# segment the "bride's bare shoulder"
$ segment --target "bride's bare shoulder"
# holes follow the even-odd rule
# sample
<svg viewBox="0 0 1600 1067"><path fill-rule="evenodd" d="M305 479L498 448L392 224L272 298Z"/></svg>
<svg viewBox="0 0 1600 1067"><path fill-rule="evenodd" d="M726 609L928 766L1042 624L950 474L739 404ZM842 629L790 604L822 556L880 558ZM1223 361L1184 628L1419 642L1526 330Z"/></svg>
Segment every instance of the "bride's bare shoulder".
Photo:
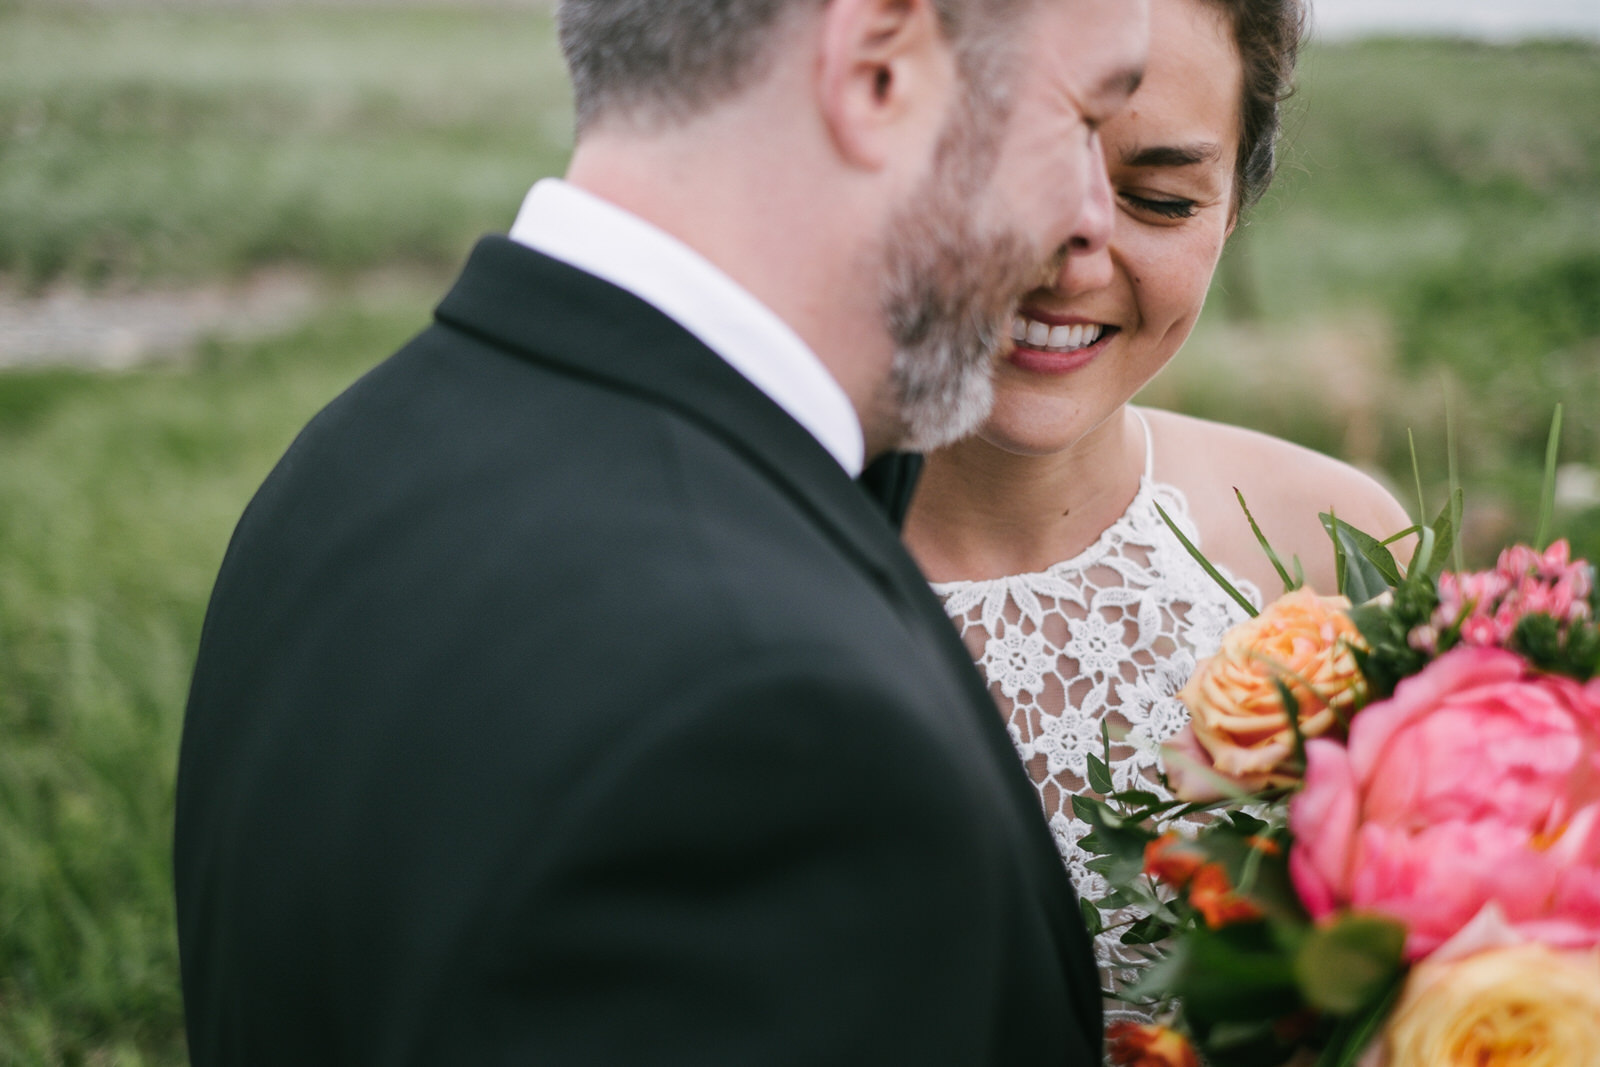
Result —
<svg viewBox="0 0 1600 1067"><path fill-rule="evenodd" d="M1235 488L1243 495L1259 525L1281 555L1300 555L1314 587L1332 589L1332 553L1318 513L1328 512L1382 539L1410 525L1411 519L1389 491L1372 476L1344 462L1302 446L1260 432L1167 411L1146 409L1154 445L1157 477L1182 489L1208 550L1239 557L1236 567L1261 574L1266 565L1235 498Z"/></svg>

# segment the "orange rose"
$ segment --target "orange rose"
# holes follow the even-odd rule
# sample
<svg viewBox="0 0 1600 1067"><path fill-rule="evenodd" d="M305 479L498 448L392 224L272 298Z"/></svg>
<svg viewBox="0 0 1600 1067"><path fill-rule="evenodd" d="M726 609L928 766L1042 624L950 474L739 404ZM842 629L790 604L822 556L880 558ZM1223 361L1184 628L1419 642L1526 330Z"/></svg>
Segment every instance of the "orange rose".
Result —
<svg viewBox="0 0 1600 1067"><path fill-rule="evenodd" d="M1283 766L1293 754L1294 743L1278 682L1289 688L1298 703L1301 734L1308 739L1325 734L1347 719L1365 696L1365 685L1350 649L1362 646L1360 635L1346 613L1350 605L1343 597L1320 597L1307 587L1287 594L1226 634L1217 653L1203 662L1178 695L1190 712L1192 736L1216 772L1251 789L1292 783L1296 778Z"/></svg>
<svg viewBox="0 0 1600 1067"><path fill-rule="evenodd" d="M1207 863L1198 870L1189 884L1188 897L1189 903L1200 912L1209 927L1215 929L1232 924L1261 918L1264 913L1255 903L1235 891L1224 869L1217 863Z"/></svg>
<svg viewBox="0 0 1600 1067"><path fill-rule="evenodd" d="M1206 862L1204 854L1175 832L1168 832L1147 843L1144 855L1144 873L1162 883L1181 889L1188 884L1194 875Z"/></svg>
<svg viewBox="0 0 1600 1067"><path fill-rule="evenodd" d="M1200 1067L1199 1057L1190 1043L1181 1033L1159 1025L1122 1021L1113 1023L1106 1030L1108 1061L1117 1067Z"/></svg>

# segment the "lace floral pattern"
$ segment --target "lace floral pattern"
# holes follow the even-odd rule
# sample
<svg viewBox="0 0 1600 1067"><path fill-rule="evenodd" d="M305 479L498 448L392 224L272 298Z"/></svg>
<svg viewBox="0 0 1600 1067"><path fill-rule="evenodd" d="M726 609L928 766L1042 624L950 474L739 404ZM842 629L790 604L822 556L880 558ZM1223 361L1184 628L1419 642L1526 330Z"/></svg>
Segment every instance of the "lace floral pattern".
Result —
<svg viewBox="0 0 1600 1067"><path fill-rule="evenodd" d="M1092 900L1108 892L1102 877L1086 869L1087 856L1075 844L1090 828L1071 811L1072 794L1086 792L1087 755L1102 752L1101 722L1110 723L1113 785L1119 790L1138 788L1166 795L1158 779L1159 746L1187 721L1187 712L1175 696L1201 659L1216 650L1225 631L1245 617L1241 610L1194 561L1156 512L1158 502L1192 541L1200 543L1181 491L1145 476L1128 510L1083 553L1038 573L934 585L1007 720L1009 734L1034 783L1061 854L1079 894ZM1125 964L1136 957L1119 941L1121 929L1110 928L1097 939L1097 955L1109 981L1119 984ZM1229 579L1258 606L1261 595L1252 585Z"/></svg>

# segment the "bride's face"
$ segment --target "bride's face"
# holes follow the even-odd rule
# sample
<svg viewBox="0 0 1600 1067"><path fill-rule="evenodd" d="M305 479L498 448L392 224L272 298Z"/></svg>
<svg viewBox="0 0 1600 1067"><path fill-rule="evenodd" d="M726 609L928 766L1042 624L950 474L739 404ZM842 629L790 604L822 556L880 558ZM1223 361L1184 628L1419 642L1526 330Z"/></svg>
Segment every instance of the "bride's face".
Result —
<svg viewBox="0 0 1600 1067"><path fill-rule="evenodd" d="M1068 449L1113 414L1161 369L1187 338L1196 320L1234 216L1234 175L1240 124L1241 65L1227 15L1209 0L1153 0L1151 50L1145 79L1130 104L1101 131L1116 209L1111 241L1102 252L1069 258L1051 287L1034 291L1024 301L1013 333L1023 333L1014 351L997 365L994 411L979 436L1000 448L1025 454L1048 454Z"/></svg>

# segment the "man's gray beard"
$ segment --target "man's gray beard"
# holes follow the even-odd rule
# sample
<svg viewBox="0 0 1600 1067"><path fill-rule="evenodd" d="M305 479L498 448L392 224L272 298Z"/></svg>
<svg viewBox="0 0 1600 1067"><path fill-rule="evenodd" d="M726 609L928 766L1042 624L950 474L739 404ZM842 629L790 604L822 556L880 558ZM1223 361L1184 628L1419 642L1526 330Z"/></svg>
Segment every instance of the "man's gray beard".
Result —
<svg viewBox="0 0 1600 1067"><path fill-rule="evenodd" d="M898 448L928 452L966 436L981 426L993 405L993 367L1004 346L1019 297L1037 284L1043 272L1040 254L1030 241L1015 233L977 234L970 217L971 206L932 187L892 221L888 237L884 299L891 335L896 345L889 381L891 402L901 430Z"/></svg>
<svg viewBox="0 0 1600 1067"><path fill-rule="evenodd" d="M900 431L899 448L925 452L960 439L980 427L993 405L993 364L1003 350L1019 298L1051 276L1045 258L1027 234L1012 230L983 232L974 217L981 206L981 194L991 179L1010 112L1008 80L998 68L1010 53L997 47L970 56L967 93L940 138L931 172L906 207L891 218L885 230L882 302L895 351L888 382L890 403Z"/></svg>

